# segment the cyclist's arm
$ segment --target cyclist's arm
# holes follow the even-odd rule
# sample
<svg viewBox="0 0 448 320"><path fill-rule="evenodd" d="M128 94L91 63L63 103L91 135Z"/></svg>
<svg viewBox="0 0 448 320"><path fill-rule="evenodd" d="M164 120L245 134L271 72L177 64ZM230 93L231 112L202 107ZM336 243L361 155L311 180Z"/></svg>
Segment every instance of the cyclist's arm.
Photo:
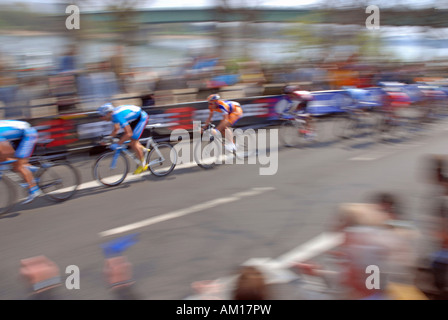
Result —
<svg viewBox="0 0 448 320"><path fill-rule="evenodd" d="M114 124L114 128L110 135L111 137L115 137L117 134L120 128L120 125L118 124Z"/></svg>
<svg viewBox="0 0 448 320"><path fill-rule="evenodd" d="M122 145L123 143L131 138L133 133L132 129L130 125L126 125L123 129L124 129L124 133L118 142L119 145Z"/></svg>
<svg viewBox="0 0 448 320"><path fill-rule="evenodd" d="M204 127L204 128L208 126L211 121L213 114L214 111L210 109L209 116L205 122Z"/></svg>
<svg viewBox="0 0 448 320"><path fill-rule="evenodd" d="M5 138L0 137L0 161L4 161L12 159L14 155L14 150L8 141L9 140L3 139Z"/></svg>

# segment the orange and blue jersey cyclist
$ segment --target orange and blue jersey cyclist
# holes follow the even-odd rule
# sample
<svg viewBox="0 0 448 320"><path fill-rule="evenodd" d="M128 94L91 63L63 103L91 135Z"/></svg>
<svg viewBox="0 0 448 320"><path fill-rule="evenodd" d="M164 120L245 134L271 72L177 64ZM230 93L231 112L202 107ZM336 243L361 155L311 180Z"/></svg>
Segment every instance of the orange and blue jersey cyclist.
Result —
<svg viewBox="0 0 448 320"><path fill-rule="evenodd" d="M218 112L223 114L223 118L219 124L216 128L227 140L226 149L230 151L236 151L236 146L233 141L233 133L230 127L235 125L238 120L243 116L243 111L241 105L237 102L233 101L223 100L221 98L218 94L211 94L207 99L210 113L208 118L205 123L204 128L208 126L213 116L214 112Z"/></svg>

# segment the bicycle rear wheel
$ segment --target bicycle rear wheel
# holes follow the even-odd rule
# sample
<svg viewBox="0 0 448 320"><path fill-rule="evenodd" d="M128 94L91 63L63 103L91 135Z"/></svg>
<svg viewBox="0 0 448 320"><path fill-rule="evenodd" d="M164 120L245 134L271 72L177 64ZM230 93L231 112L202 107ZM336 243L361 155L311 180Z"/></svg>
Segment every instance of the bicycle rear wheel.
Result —
<svg viewBox="0 0 448 320"><path fill-rule="evenodd" d="M304 128L303 124L297 121L292 120L288 120L283 123L280 128L280 134L283 144L287 147L297 147L301 145L304 141L302 134L301 135L300 130L304 129Z"/></svg>
<svg viewBox="0 0 448 320"><path fill-rule="evenodd" d="M17 199L17 191L13 182L8 178L4 176L0 176L0 215L2 215L8 213L12 208L15 204Z"/></svg>
<svg viewBox="0 0 448 320"><path fill-rule="evenodd" d="M76 168L68 162L55 162L43 169L43 171L38 175L37 182L39 187L47 197L53 201L60 202L66 201L73 196L76 192L80 183L80 176Z"/></svg>
<svg viewBox="0 0 448 320"><path fill-rule="evenodd" d="M151 150L148 155L147 158L148 167L152 174L159 177L167 175L173 171L177 163L177 154L175 150L171 144L165 143L157 144L157 147Z"/></svg>
<svg viewBox="0 0 448 320"><path fill-rule="evenodd" d="M222 155L223 154L222 149L222 145L212 136L205 133L202 138L201 141L195 142L197 144L194 148L194 159L198 166L204 169L210 169L215 166Z"/></svg>
<svg viewBox="0 0 448 320"><path fill-rule="evenodd" d="M256 155L257 153L257 140L256 133L254 130L253 132L245 133L240 135L236 135L235 138L235 143L236 147L235 156L239 159L244 159L249 158Z"/></svg>
<svg viewBox="0 0 448 320"><path fill-rule="evenodd" d="M103 185L109 187L116 186L122 183L126 177L128 173L129 168L129 164L126 156L122 153L117 154L114 150L113 152L108 152L100 156L96 161L94 165L93 174L95 179Z"/></svg>
<svg viewBox="0 0 448 320"><path fill-rule="evenodd" d="M350 139L358 137L360 133L360 120L356 118L352 117L346 117L339 120L337 131L336 135L340 138L345 139Z"/></svg>

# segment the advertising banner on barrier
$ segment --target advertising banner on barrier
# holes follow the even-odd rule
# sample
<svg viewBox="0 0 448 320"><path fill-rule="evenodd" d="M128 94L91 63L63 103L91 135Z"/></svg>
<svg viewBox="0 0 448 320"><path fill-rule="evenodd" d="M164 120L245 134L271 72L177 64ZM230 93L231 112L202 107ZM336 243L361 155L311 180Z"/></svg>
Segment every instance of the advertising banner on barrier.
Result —
<svg viewBox="0 0 448 320"><path fill-rule="evenodd" d="M322 91L312 92L314 100L310 102L308 106L311 113L317 115L323 115L327 114L344 112L344 108L352 108L356 107L356 102L346 90L332 90L328 91Z"/></svg>
<svg viewBox="0 0 448 320"><path fill-rule="evenodd" d="M55 140L47 147L64 147L68 148L88 146L96 139L112 131L112 124L101 120L95 112L84 112L86 113L67 114L49 118L33 119L33 125L42 128L39 133L46 138ZM202 101L157 107L152 106L143 108L149 115L149 124L159 124L155 134L162 136L168 136L172 130L179 129L192 130L193 121L199 121L204 122L209 116L208 104ZM234 99L240 103L243 110L243 117L236 123L235 127L239 127L264 124L269 124L273 121L278 120L281 113L286 107L287 101L280 95ZM316 115L323 115L333 113L342 112L344 107L357 107L355 101L349 93L342 91L325 91L312 93L315 98L309 105L312 113ZM222 114L214 113L212 121L216 123L222 119ZM373 99L368 94L364 94L369 99Z"/></svg>
<svg viewBox="0 0 448 320"><path fill-rule="evenodd" d="M347 91L354 100L354 104L359 108L373 108L381 106L383 103L386 92L382 88L378 87L373 87L371 88L355 88L347 89Z"/></svg>
<svg viewBox="0 0 448 320"><path fill-rule="evenodd" d="M86 113L68 114L50 118L32 119L32 125L38 128L40 136L54 141L47 147L65 147L69 149L76 148L88 147L98 138L112 132L113 127L112 123L101 120L95 112L88 112ZM155 132L156 138L169 136L172 130L179 129L192 130L193 121L198 121L205 122L209 115L208 103L204 102L194 102L190 103L184 103L171 106L153 107L144 107L143 109L148 113L149 117L148 125L155 124L159 124ZM264 97L254 97L256 98L238 99L234 99L241 104L243 111L243 117L236 123L235 127L249 126L257 124L268 123L271 110L271 105L278 100L278 98ZM222 114L215 112L213 116L212 121L216 123L222 119ZM147 137L147 133L143 133L142 138Z"/></svg>
<svg viewBox="0 0 448 320"><path fill-rule="evenodd" d="M345 108L368 108L377 107L382 104L383 96L386 93L380 88L368 88L364 89L352 88L354 89L340 90L317 91L311 93L314 99L313 101L309 102L308 109L310 113L317 116L345 112ZM277 117L273 116L271 119L277 118L282 112L288 108L289 102L281 96L277 96L277 101L274 107L275 113Z"/></svg>
<svg viewBox="0 0 448 320"><path fill-rule="evenodd" d="M38 132L46 138L55 139L49 147L64 147L70 149L90 146L94 140L112 131L112 124L101 120L94 111L88 112L62 115L32 120L32 125L43 128ZM174 105L142 107L149 115L149 124L158 124L155 134L159 137L168 137L172 130L179 129L192 130L193 121L199 121L204 122L209 116L208 104L204 101L184 103ZM369 88L365 89L337 90L311 92L315 99L309 103L309 109L312 114L318 116L344 112L344 108L371 107L380 105L384 91L380 88ZM243 110L243 117L236 123L235 127L241 127L259 125L268 125L280 119L280 115L287 107L287 102L282 94L272 96L264 96L233 99L240 103ZM222 114L214 113L212 121L216 123L222 119ZM146 137L145 132L141 138Z"/></svg>

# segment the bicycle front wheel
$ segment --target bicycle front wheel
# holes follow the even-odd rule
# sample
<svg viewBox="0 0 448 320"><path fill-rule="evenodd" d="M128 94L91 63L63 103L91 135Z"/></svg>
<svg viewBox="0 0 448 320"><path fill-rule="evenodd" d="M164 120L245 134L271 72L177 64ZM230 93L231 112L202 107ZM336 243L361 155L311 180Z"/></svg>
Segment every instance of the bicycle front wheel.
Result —
<svg viewBox="0 0 448 320"><path fill-rule="evenodd" d="M39 187L48 198L54 201L59 202L65 201L72 197L76 192L80 183L80 176L76 168L68 162L57 162L53 163L42 171L37 179Z"/></svg>
<svg viewBox="0 0 448 320"><path fill-rule="evenodd" d="M114 150L114 152L109 152L102 155L97 159L94 165L93 174L95 179L103 185L109 187L116 186L122 183L126 177L128 173L129 168L129 164L126 156L122 153L117 154Z"/></svg>
<svg viewBox="0 0 448 320"><path fill-rule="evenodd" d="M303 125L300 123L296 121L292 120L288 120L283 123L280 128L280 135L284 145L287 147L295 147L299 146L302 140L302 136L300 132L299 131L303 129Z"/></svg>
<svg viewBox="0 0 448 320"><path fill-rule="evenodd" d="M177 163L177 154L173 146L167 143L159 143L155 148L150 151L147 157L147 161L148 167L152 174L159 177L167 175L173 171Z"/></svg>
<svg viewBox="0 0 448 320"><path fill-rule="evenodd" d="M2 215L8 212L9 212L16 202L17 196L17 191L14 184L10 179L5 177L6 176L0 176L0 215Z"/></svg>
<svg viewBox="0 0 448 320"><path fill-rule="evenodd" d="M339 138L346 139L350 139L358 137L360 125L359 127L359 120L355 118L351 117L344 117L336 121L335 131L335 135Z"/></svg>
<svg viewBox="0 0 448 320"><path fill-rule="evenodd" d="M223 154L222 149L222 145L217 140L214 136L209 135L205 133L201 141L195 142L197 144L194 148L194 159L198 166L204 169L210 169L215 166L222 155Z"/></svg>

